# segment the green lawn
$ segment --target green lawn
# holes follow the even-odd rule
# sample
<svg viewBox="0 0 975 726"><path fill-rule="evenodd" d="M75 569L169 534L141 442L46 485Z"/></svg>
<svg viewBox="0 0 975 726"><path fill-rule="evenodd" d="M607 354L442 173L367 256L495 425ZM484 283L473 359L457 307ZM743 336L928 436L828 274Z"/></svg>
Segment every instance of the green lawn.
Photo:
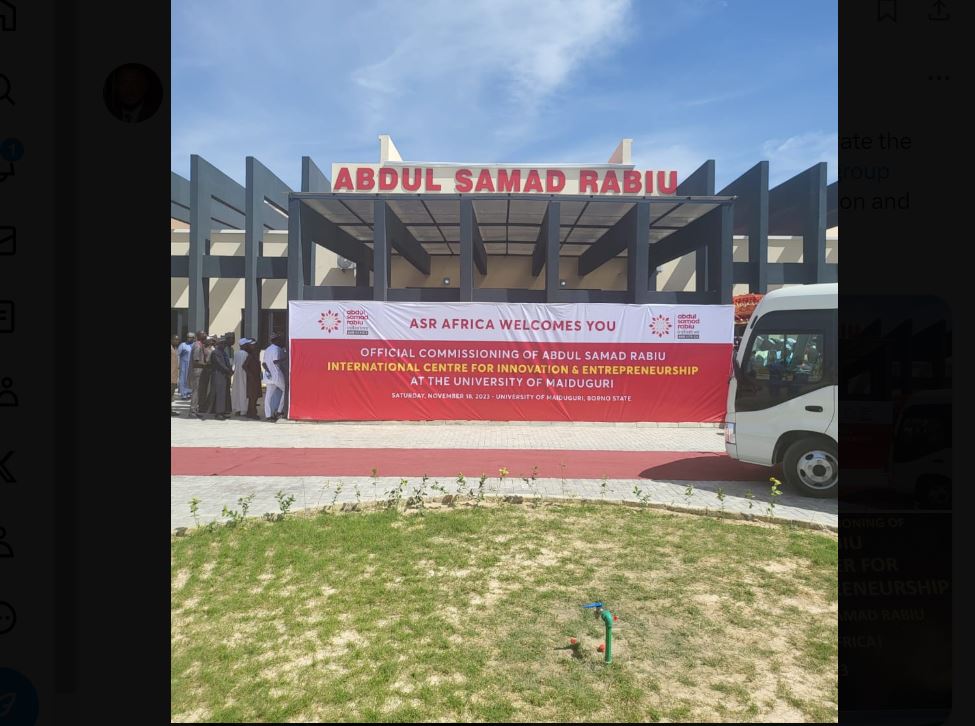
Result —
<svg viewBox="0 0 975 726"><path fill-rule="evenodd" d="M174 721L798 721L837 720L837 539L830 533L611 505L561 504L444 509L408 515L391 511L293 516L278 522L248 521L247 526L196 532L172 541L172 715ZM614 664L605 665L595 647L602 642L602 625L580 604L602 599L620 617L614 640ZM566 646L571 635L582 641L576 652Z"/></svg>

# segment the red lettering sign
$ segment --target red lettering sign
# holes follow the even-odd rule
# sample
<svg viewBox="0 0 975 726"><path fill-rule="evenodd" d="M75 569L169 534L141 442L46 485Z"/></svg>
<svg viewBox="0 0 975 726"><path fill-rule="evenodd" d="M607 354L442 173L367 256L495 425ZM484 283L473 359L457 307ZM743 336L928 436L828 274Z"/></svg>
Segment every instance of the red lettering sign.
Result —
<svg viewBox="0 0 975 726"><path fill-rule="evenodd" d="M566 182L565 174L561 170L553 169L546 172L546 191L549 193L556 193L560 192L564 189Z"/></svg>
<svg viewBox="0 0 975 726"><path fill-rule="evenodd" d="M335 184L333 186L333 191L350 190L350 191L354 190L350 172L347 167L341 167L336 176Z"/></svg>
<svg viewBox="0 0 975 726"><path fill-rule="evenodd" d="M456 171L455 176L455 190L460 193L470 192L473 187L471 177L472 173L470 169L466 168L461 168Z"/></svg>
<svg viewBox="0 0 975 726"><path fill-rule="evenodd" d="M592 193L598 193L597 185L598 173L597 171L585 169L580 171L579 186L579 193L585 193L588 191Z"/></svg>

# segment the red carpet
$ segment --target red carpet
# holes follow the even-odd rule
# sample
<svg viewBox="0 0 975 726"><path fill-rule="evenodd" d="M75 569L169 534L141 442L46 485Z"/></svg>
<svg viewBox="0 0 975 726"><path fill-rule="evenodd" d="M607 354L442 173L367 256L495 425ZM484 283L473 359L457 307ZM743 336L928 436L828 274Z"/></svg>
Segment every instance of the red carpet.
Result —
<svg viewBox="0 0 975 726"><path fill-rule="evenodd" d="M171 474L207 476L369 476L374 467L380 476L415 476L456 477L461 471L469 478L485 473L492 477L497 477L499 468L506 467L513 478L530 476L533 467L537 467L538 478L623 479L764 481L769 477L770 469L736 461L723 454L708 452L654 451L597 451L502 449L255 448L171 447Z"/></svg>

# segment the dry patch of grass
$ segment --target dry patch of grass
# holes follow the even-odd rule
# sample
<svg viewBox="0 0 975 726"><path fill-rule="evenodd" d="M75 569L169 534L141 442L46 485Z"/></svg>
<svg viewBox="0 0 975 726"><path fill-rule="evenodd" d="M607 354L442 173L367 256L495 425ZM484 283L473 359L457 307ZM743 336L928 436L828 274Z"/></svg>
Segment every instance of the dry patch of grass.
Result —
<svg viewBox="0 0 975 726"><path fill-rule="evenodd" d="M172 696L174 721L801 721L836 721L836 536L829 533L609 505L563 505L537 507L508 505L403 516L392 511L299 517L178 538L172 544ZM607 666L595 649L602 640L602 626L581 603L602 599L620 619L614 634L614 663ZM579 649L567 648L569 636L581 640Z"/></svg>

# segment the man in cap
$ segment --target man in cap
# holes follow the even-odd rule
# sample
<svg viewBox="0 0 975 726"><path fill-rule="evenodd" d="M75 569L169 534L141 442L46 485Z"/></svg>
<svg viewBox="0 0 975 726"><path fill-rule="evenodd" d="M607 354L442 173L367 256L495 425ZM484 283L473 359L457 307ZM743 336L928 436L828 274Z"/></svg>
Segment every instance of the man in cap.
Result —
<svg viewBox="0 0 975 726"><path fill-rule="evenodd" d="M234 355L233 364L233 377L231 389L231 409L235 415L243 415L247 408L247 373L243 366L248 356L246 346L253 341L249 338L245 337L240 339L240 346Z"/></svg>
<svg viewBox="0 0 975 726"><path fill-rule="evenodd" d="M205 343L207 336L205 331L200 330L196 334L196 340L193 344L191 352L190 365L188 376L188 383L191 390L191 414L202 419L200 408L204 401L201 397L201 379L206 363L206 352Z"/></svg>
<svg viewBox="0 0 975 726"><path fill-rule="evenodd" d="M212 355L217 336L209 335L205 338L203 351L204 355L204 364L200 379L200 414L212 413L214 404L214 391L211 384L212 376Z"/></svg>
<svg viewBox="0 0 975 726"><path fill-rule="evenodd" d="M210 387L213 392L214 404L214 412L218 420L225 420L230 410L229 392L230 388L229 384L232 371L229 359L226 350L228 342L225 337L221 337L216 340L211 356L211 374Z"/></svg>
<svg viewBox="0 0 975 726"><path fill-rule="evenodd" d="M259 419L256 410L257 401L261 394L261 374L260 353L256 346L256 341L249 339L243 339L240 346L246 351L247 355L239 372L246 374L246 392L247 404L245 416L250 419Z"/></svg>
<svg viewBox="0 0 975 726"><path fill-rule="evenodd" d="M264 401L265 409L265 419L275 421L279 418L285 384L283 373L278 362L283 360L283 350L280 345L283 341L283 336L275 331L271 336L271 344L265 349L262 366L264 371L265 391Z"/></svg>

